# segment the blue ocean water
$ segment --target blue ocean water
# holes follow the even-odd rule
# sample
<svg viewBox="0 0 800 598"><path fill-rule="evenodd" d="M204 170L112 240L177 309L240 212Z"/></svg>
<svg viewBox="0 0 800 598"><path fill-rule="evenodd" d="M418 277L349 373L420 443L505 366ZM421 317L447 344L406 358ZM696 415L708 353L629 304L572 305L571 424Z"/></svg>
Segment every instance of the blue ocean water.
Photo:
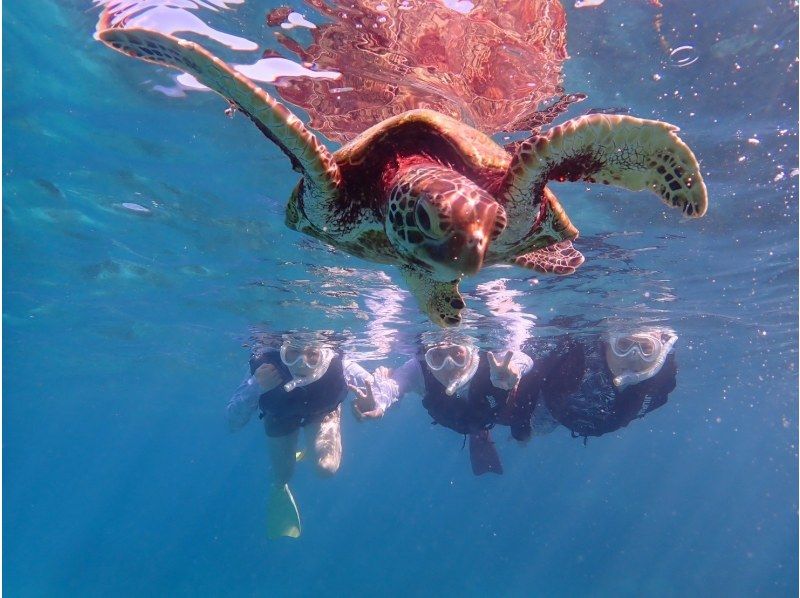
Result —
<svg viewBox="0 0 800 598"><path fill-rule="evenodd" d="M527 271L492 268L464 285L480 337L490 345L494 328L486 285L496 279L543 335L558 316L588 327L606 319L664 322L677 331L678 384L666 405L617 432L584 443L561 429L521 447L497 433L505 475L473 477L460 436L435 426L415 398L374 424L343 420L344 460L338 476L322 481L302 462L292 485L305 523L300 540L267 541L264 530L268 468L263 430L256 423L233 435L225 427L224 404L244 375L252 330L331 328L346 337L368 367L401 364L403 338L430 328L394 272L327 248L283 227L283 206L295 182L283 156L241 116L228 120L221 100L199 92L174 100L152 90L168 74L111 52L91 38L99 10L86 0L4 3L3 278L3 588L9 596L388 595L794 596L798 592L797 475L797 6L790 2L666 2L662 11L645 2L607 2L594 10L567 7L569 59L565 67L565 88L588 94L591 108L626 107L632 114L675 122L702 162L711 204L705 219L685 221L648 195L574 184L553 186L580 231L586 264L571 278L533 278ZM266 6L250 3L212 17L228 21L227 31L262 21ZM690 46L698 61L683 66L666 53L653 26L656 12L671 47ZM147 216L120 207L126 201L146 206Z"/></svg>

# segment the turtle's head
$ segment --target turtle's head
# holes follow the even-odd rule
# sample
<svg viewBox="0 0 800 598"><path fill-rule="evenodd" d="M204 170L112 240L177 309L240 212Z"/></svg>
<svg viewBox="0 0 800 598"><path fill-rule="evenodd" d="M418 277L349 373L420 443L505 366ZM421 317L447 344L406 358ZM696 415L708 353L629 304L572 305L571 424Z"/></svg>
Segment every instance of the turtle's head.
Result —
<svg viewBox="0 0 800 598"><path fill-rule="evenodd" d="M481 266L490 242L502 232L506 224L505 211L488 193L469 179L441 166L423 166L400 172L391 185L386 223L387 237L403 256L427 268L437 280L448 281L477 273Z"/></svg>

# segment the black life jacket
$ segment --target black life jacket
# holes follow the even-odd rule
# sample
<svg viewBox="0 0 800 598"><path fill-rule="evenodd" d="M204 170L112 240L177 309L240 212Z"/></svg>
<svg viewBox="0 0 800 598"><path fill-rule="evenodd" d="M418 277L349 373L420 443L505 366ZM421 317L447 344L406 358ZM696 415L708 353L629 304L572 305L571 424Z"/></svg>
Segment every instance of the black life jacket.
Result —
<svg viewBox="0 0 800 598"><path fill-rule="evenodd" d="M425 390L422 404L436 423L462 434L470 434L489 429L495 425L502 410L506 407L509 393L492 385L488 360L484 354L480 352L478 368L468 384L468 392L465 398L463 388L450 397L446 394L444 385L436 379L423 359L419 361L423 375Z"/></svg>
<svg viewBox="0 0 800 598"><path fill-rule="evenodd" d="M557 421L569 429L577 437L599 436L618 430L634 420L667 403L668 395L675 389L677 369L674 353L670 353L660 371L653 377L620 391L613 383L614 376L610 370L603 355L601 343L586 343L572 340L563 345L557 356L551 356L541 387L546 406Z"/></svg>
<svg viewBox="0 0 800 598"><path fill-rule="evenodd" d="M532 416L540 395L541 377L537 370L537 360L529 352L524 351L532 360L533 364L531 369L523 375L513 393L509 395L508 404L505 412L501 414L500 423L510 426L512 438L521 441L527 441L532 434Z"/></svg>
<svg viewBox="0 0 800 598"><path fill-rule="evenodd" d="M281 383L275 388L260 395L259 404L262 415L268 413L276 417L298 417L305 420L331 412L346 398L348 391L344 375L342 359L337 355L332 359L326 372L317 380L307 385L294 388L291 392L286 392L282 386L292 380L292 375L281 359L279 351L271 349L251 357L250 362L251 375L263 364L270 364L276 367L281 377Z"/></svg>

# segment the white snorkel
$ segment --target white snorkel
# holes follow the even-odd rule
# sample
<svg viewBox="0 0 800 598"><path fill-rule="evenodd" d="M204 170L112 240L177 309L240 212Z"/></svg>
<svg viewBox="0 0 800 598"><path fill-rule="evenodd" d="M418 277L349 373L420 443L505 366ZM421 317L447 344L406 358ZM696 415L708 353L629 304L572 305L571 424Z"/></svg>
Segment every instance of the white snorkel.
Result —
<svg viewBox="0 0 800 598"><path fill-rule="evenodd" d="M308 385L320 379L326 372L336 353L332 349L325 347L314 347L319 353L319 357L316 364L311 365L305 354L305 350L296 349L298 355L291 359L287 359L287 351L293 346L289 341L285 341L281 347L280 352L281 360L287 368L292 376L292 380L286 383L283 387L286 392L290 392L296 388Z"/></svg>
<svg viewBox="0 0 800 598"><path fill-rule="evenodd" d="M631 334L619 333L608 333L606 337L606 348L605 353L608 366L614 376L613 381L614 386L621 390L649 379L658 374L665 362L668 355L678 338L674 331L668 328L648 328Z"/></svg>
<svg viewBox="0 0 800 598"><path fill-rule="evenodd" d="M479 363L477 352L477 348L471 346L470 351L470 365L454 380L446 387L445 392L447 396L452 396L458 390L470 381L474 375L478 367Z"/></svg>

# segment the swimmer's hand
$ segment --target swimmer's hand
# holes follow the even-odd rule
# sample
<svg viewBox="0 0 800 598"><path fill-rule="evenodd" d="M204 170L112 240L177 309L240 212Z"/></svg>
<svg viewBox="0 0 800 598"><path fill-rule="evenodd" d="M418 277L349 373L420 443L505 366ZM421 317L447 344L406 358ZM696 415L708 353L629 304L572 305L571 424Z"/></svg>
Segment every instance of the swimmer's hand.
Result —
<svg viewBox="0 0 800 598"><path fill-rule="evenodd" d="M507 351L504 358L501 360L497 359L493 352L489 351L487 355L489 359L491 380L496 387L505 390L511 390L516 387L521 378L518 366L511 364L513 355L513 351Z"/></svg>
<svg viewBox="0 0 800 598"><path fill-rule="evenodd" d="M271 364L263 364L255 370L254 376L262 392L268 392L279 386L281 382L281 377L279 372L275 366Z"/></svg>
<svg viewBox="0 0 800 598"><path fill-rule="evenodd" d="M371 381L367 381L365 390L349 384L350 389L356 397L352 403L352 408L354 415L358 421L362 421L370 419L380 419L384 414L384 409L378 405L374 395L373 385Z"/></svg>

